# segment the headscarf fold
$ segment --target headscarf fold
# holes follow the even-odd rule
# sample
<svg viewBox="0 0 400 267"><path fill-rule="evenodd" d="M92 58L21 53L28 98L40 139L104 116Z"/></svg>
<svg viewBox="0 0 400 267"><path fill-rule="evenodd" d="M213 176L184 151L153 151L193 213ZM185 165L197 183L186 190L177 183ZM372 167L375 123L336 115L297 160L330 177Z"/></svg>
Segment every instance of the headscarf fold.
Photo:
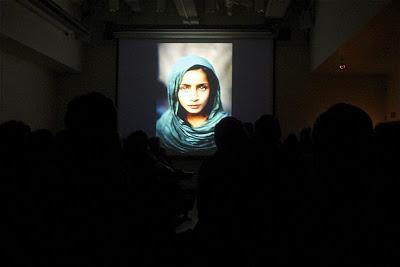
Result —
<svg viewBox="0 0 400 267"><path fill-rule="evenodd" d="M197 56L188 56L179 60L172 68L170 75L168 79L167 88L169 108L160 118L157 122L156 129L156 134L160 139L162 143L167 149L185 154L188 153L200 153L213 151L215 149L214 134L214 127L220 120L229 115L223 109L220 94L220 86L214 69L210 63L204 58ZM210 84L211 91L210 96L214 98L208 100L211 105L210 113L206 122L202 125L193 129L184 119L179 116L179 111L180 105L178 99L178 89L184 75L193 66L205 67L213 73L216 79L216 84ZM208 78L210 83L210 76Z"/></svg>

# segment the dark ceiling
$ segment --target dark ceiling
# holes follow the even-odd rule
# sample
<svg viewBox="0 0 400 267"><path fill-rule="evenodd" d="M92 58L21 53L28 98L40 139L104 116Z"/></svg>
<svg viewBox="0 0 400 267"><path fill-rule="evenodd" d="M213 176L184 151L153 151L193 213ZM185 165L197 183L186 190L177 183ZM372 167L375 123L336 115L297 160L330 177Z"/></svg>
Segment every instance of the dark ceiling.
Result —
<svg viewBox="0 0 400 267"><path fill-rule="evenodd" d="M299 27L307 28L312 20L312 0L193 0L81 0L80 5L81 9L82 23L88 27L99 22L110 24L116 27L136 28L140 27L201 28L258 28L275 29Z"/></svg>
<svg viewBox="0 0 400 267"><path fill-rule="evenodd" d="M287 35L293 28L307 30L311 28L313 23L313 16L314 0L28 0L51 16L73 29L77 36L85 40L91 39L94 35L112 36L112 33L142 30L177 29L201 30L208 29L215 30L228 29L247 31L264 31L275 36Z"/></svg>

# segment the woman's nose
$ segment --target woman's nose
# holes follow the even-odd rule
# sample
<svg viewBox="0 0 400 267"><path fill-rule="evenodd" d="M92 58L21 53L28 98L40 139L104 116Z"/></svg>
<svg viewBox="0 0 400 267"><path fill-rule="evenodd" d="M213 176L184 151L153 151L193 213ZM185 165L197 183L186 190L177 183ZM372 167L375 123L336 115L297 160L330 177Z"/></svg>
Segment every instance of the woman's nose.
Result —
<svg viewBox="0 0 400 267"><path fill-rule="evenodd" d="M191 89L190 94L190 101L194 102L197 101L198 101L198 94L196 89Z"/></svg>

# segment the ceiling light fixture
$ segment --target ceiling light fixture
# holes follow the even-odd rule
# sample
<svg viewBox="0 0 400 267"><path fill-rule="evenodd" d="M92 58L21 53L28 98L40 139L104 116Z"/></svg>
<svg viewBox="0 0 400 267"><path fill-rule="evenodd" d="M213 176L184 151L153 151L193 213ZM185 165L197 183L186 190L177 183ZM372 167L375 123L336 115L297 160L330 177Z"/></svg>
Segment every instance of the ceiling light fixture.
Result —
<svg viewBox="0 0 400 267"><path fill-rule="evenodd" d="M339 51L339 62L338 67L339 71L345 71L347 69L347 65L344 60L343 57L343 55L341 51Z"/></svg>
<svg viewBox="0 0 400 267"><path fill-rule="evenodd" d="M346 70L347 66L347 65L343 63L339 65L339 70L343 71Z"/></svg>
<svg viewBox="0 0 400 267"><path fill-rule="evenodd" d="M257 13L264 13L265 11L265 5L264 0L255 0L254 3L254 8Z"/></svg>

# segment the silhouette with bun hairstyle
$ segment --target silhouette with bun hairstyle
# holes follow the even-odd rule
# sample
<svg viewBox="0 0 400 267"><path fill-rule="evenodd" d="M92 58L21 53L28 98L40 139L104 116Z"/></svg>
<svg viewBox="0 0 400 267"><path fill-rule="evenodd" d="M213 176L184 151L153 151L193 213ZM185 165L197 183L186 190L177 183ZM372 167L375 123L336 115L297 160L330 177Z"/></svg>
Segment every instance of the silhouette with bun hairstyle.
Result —
<svg viewBox="0 0 400 267"><path fill-rule="evenodd" d="M312 151L312 140L311 135L312 131L311 127L304 127L300 132L299 136L299 140L300 150L303 152L301 153L310 154Z"/></svg>
<svg viewBox="0 0 400 267"><path fill-rule="evenodd" d="M314 124L312 136L315 147L315 176L308 180L306 196L312 201L306 202L308 214L306 226L311 227L303 234L308 237L304 247L310 246L305 251L313 251L311 256L307 253L306 257L312 257L316 264L323 266L327 264L337 265L342 263L367 265L372 262L375 251L370 245L374 243L374 234L373 229L375 213L373 201L371 177L373 166L371 159L371 139L373 131L372 122L368 114L356 106L344 103L337 103L318 116ZM312 227L318 221L318 228ZM313 232L312 236L308 231Z"/></svg>
<svg viewBox="0 0 400 267"><path fill-rule="evenodd" d="M65 116L65 130L57 135L58 151L60 155L59 170L61 176L62 186L59 193L61 199L58 209L62 211L59 220L63 222L63 227L58 230L72 233L66 236L61 233L55 235L64 237L56 242L55 247L67 254L68 258L56 257L56 261L66 260L61 264L73 265L78 262L83 265L107 265L117 253L121 252L110 244L117 241L122 244L130 234L128 225L130 221L124 215L130 208L129 189L126 185L129 180L121 169L121 147L117 130L117 121L116 110L112 100L100 93L95 92L76 97L69 102Z"/></svg>
<svg viewBox="0 0 400 267"><path fill-rule="evenodd" d="M2 123L0 126L0 152L1 162L8 161L18 160L23 158L27 148L29 137L30 131L30 127L22 122L13 120Z"/></svg>
<svg viewBox="0 0 400 267"><path fill-rule="evenodd" d="M199 222L195 229L198 234L200 249L204 254L200 256L204 261L203 266L207 266L213 263L225 265L235 262L245 267L245 256L250 246L245 248L241 245L241 241L246 242L243 238L243 228L239 226L245 222L244 209L247 205L249 198L247 192L247 183L251 183L251 173L252 169L249 164L250 156L248 149L249 142L246 132L241 121L232 117L225 117L215 126L215 142L218 149L213 156L202 163L199 173L199 193L197 202Z"/></svg>
<svg viewBox="0 0 400 267"><path fill-rule="evenodd" d="M12 120L0 124L0 206L2 214L1 222L0 239L2 251L4 256L3 261L22 266L29 264L34 254L32 249L33 245L32 234L36 230L31 217L33 208L32 201L32 197L29 186L32 182L28 167L28 157L29 137L31 130L29 126L20 121ZM24 257L19 256L23 253Z"/></svg>
<svg viewBox="0 0 400 267"><path fill-rule="evenodd" d="M265 114L255 121L254 128L256 138L258 139L260 143L259 144L264 146L268 146L273 148L277 148L280 145L281 141L280 142L281 134L281 130L279 120L274 117L271 115Z"/></svg>
<svg viewBox="0 0 400 267"><path fill-rule="evenodd" d="M281 164L280 145L281 147L281 129L280 124L278 119L273 116L268 114L264 114L257 119L254 124L254 132L253 145L255 157L255 160L260 168L260 171L264 172L266 171L270 174L266 176L269 176L275 177L278 169L280 168L279 164ZM276 182L280 179L268 179L269 182Z"/></svg>
<svg viewBox="0 0 400 267"><path fill-rule="evenodd" d="M386 263L399 264L398 253L399 246L397 241L400 236L400 232L399 228L400 220L397 211L400 204L400 195L399 197L400 183L398 165L400 161L400 121L390 121L381 123L375 126L375 162L376 160L375 184L374 188L376 192L378 214L376 215L378 228L377 236L378 238L376 243L379 244L376 250L380 259L384 258Z"/></svg>
<svg viewBox="0 0 400 267"><path fill-rule="evenodd" d="M270 252L265 256L263 253L255 244L255 250L258 251L258 258L264 262L267 261L274 263L278 260L284 262L286 256L279 253L288 251L288 247L283 247L283 244L287 245L278 233L288 233L286 228L287 222L282 216L287 216L289 199L286 187L282 187L288 182L282 174L282 170L286 171L293 168L287 168L284 164L281 153L281 138L282 134L279 120L275 117L269 114L263 114L254 122L254 136L253 143L254 159L256 171L255 187L257 188L258 200L254 205L261 213L258 225L259 236L257 239L262 241L258 241L259 246Z"/></svg>

